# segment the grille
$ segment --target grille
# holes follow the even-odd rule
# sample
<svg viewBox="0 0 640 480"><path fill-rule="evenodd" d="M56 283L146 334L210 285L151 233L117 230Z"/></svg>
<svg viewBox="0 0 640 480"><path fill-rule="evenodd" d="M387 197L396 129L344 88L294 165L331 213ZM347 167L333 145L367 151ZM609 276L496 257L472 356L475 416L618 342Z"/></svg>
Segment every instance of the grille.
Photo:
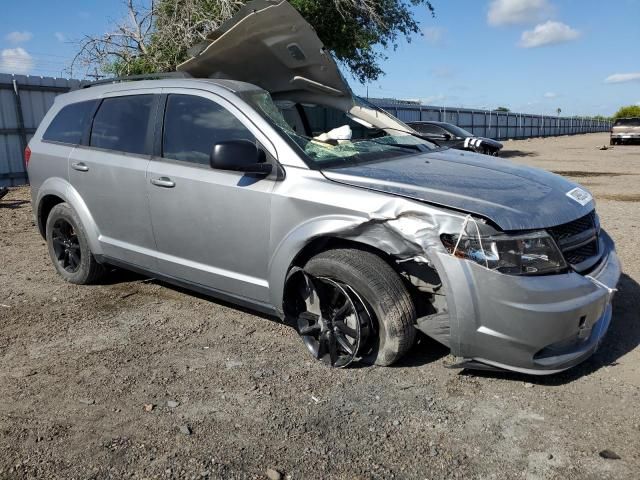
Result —
<svg viewBox="0 0 640 480"><path fill-rule="evenodd" d="M599 222L595 210L585 216L569 223L547 229L555 240L563 254L567 262L573 266L580 266L580 271L584 271L594 266L598 261L600 257L599 246Z"/></svg>
<svg viewBox="0 0 640 480"><path fill-rule="evenodd" d="M557 242L562 243L565 241L590 229L597 229L597 223L595 210L585 216L571 222L555 227L548 229L550 234L552 235Z"/></svg>
<svg viewBox="0 0 640 480"><path fill-rule="evenodd" d="M579 264L594 256L598 255L598 244L596 239L588 244L565 253L563 251L566 261L573 265Z"/></svg>

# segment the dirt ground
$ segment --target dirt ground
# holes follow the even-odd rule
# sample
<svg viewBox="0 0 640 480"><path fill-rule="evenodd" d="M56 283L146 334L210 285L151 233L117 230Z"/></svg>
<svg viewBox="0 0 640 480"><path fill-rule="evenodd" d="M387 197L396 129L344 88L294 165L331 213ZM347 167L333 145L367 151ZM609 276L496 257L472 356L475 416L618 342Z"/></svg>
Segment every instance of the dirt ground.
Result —
<svg viewBox="0 0 640 480"><path fill-rule="evenodd" d="M543 378L503 373L482 373L447 369L448 351L434 342L423 338L406 360L394 367L331 370L311 360L294 331L276 321L131 274L113 271L101 286L80 287L66 284L54 273L44 243L33 225L27 188L13 189L0 203L0 479L25 478L97 479L108 478L266 478L268 468L292 479L552 479L640 479L640 258L636 236L640 231L640 146L619 146L603 151L597 148L609 142L606 133L581 136L506 142L504 156L514 161L560 172L588 187L596 195L602 223L616 241L625 271L615 303L614 320L603 347L589 361L563 374Z"/></svg>

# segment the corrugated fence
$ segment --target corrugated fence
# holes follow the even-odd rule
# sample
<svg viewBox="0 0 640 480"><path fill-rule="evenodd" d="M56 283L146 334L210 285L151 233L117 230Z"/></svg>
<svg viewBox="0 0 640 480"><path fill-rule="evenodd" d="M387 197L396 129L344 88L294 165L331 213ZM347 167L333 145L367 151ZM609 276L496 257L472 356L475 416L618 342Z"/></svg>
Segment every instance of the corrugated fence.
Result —
<svg viewBox="0 0 640 480"><path fill-rule="evenodd" d="M80 81L46 77L35 77L18 75L0 74L0 186L22 185L28 181L25 171L23 160L24 149L44 116L53 103L55 96L78 87Z"/></svg>
<svg viewBox="0 0 640 480"><path fill-rule="evenodd" d="M80 81L67 79L0 74L0 186L26 184L28 180L24 167L23 154L25 147L57 95L79 87ZM457 108L450 108L404 103L385 99L372 101L378 105L404 121L435 120L453 123L472 132L476 135L500 139L576 134L608 131L612 125L607 121L585 118L573 118L546 116ZM313 130L326 131L345 122L346 117L328 111L316 112L311 117Z"/></svg>
<svg viewBox="0 0 640 480"><path fill-rule="evenodd" d="M506 112L407 104L385 100L371 100L374 103L405 122L424 121L441 121L455 124L471 132L475 135L493 138L499 140L549 136L568 135L609 131L611 127L611 121L588 118L549 116Z"/></svg>

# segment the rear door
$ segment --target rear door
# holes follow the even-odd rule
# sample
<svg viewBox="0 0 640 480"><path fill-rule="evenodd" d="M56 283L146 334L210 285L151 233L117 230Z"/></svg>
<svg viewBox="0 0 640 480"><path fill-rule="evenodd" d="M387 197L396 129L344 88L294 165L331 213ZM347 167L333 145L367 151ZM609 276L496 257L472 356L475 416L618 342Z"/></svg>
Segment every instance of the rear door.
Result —
<svg viewBox="0 0 640 480"><path fill-rule="evenodd" d="M268 283L267 278L270 231L271 195L275 181L267 178L253 178L242 173L212 169L209 164L210 153L215 143L228 140L248 140L264 145L268 140L245 116L228 101L211 93L188 89L163 89L167 94L163 115L164 125L161 140L156 147L158 156L149 164L147 189L158 254L160 273L209 288L238 300L246 299L268 303Z"/></svg>
<svg viewBox="0 0 640 480"><path fill-rule="evenodd" d="M160 89L130 92L119 92L103 98L95 113L90 131L86 132L82 144L71 153L69 161L69 175L71 184L80 193L96 223L100 234L99 240L106 256L150 270L156 270L155 247L146 195L146 171L151 157L153 142L154 122Z"/></svg>

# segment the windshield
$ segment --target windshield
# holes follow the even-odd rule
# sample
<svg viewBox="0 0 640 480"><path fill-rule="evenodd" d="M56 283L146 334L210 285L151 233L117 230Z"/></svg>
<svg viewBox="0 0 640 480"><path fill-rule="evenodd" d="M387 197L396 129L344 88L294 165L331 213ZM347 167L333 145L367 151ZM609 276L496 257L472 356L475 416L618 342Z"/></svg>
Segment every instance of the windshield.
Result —
<svg viewBox="0 0 640 480"><path fill-rule="evenodd" d="M474 136L474 134L462 128L452 124L447 124L445 127L443 124L443 128L444 128L455 135L457 137L464 137L462 138Z"/></svg>
<svg viewBox="0 0 640 480"><path fill-rule="evenodd" d="M349 125L336 125L340 135L331 131L315 136L307 136L297 132L287 121L279 107L274 103L268 92L249 92L242 97L282 133L285 138L292 142L304 152L305 161L310 167L319 169L343 166L347 166L379 160L418 154L436 148L434 144L413 135L409 126L406 131L402 129L388 128L391 133L366 123L355 120L353 127L357 127L358 135L353 135L356 128L352 129Z"/></svg>
<svg viewBox="0 0 640 480"><path fill-rule="evenodd" d="M614 126L640 126L640 118L623 118L625 119L617 119Z"/></svg>

